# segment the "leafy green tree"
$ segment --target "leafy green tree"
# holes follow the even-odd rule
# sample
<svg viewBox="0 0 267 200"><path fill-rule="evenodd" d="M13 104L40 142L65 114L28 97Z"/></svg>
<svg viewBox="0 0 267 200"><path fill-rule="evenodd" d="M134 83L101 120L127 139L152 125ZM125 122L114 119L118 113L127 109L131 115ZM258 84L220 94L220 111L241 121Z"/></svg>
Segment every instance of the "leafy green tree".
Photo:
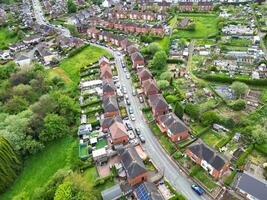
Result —
<svg viewBox="0 0 267 200"><path fill-rule="evenodd" d="M5 111L11 114L15 114L27 109L29 105L29 102L25 99L22 97L18 96L14 96L13 98L8 101L5 105Z"/></svg>
<svg viewBox="0 0 267 200"><path fill-rule="evenodd" d="M12 198L12 200L30 200L30 198L27 192L24 191L20 193L19 194Z"/></svg>
<svg viewBox="0 0 267 200"><path fill-rule="evenodd" d="M68 128L67 123L64 117L60 116L56 114L48 114L44 119L44 126L43 130L40 134L40 139L43 141L51 141L57 138L59 138L63 136L68 132Z"/></svg>
<svg viewBox="0 0 267 200"><path fill-rule="evenodd" d="M220 122L220 118L218 114L216 112L212 111L208 111L204 113L203 114L201 118L201 122L202 121L204 125L209 126L207 125L212 125L214 123L218 123Z"/></svg>
<svg viewBox="0 0 267 200"><path fill-rule="evenodd" d="M196 104L194 104L190 103L186 105L184 110L186 114L188 114L191 118L195 119L199 119L200 114L199 110L199 106Z"/></svg>
<svg viewBox="0 0 267 200"><path fill-rule="evenodd" d="M148 54L152 56L157 52L161 50L161 47L156 43L153 43L149 44L146 48L145 53Z"/></svg>
<svg viewBox="0 0 267 200"><path fill-rule="evenodd" d="M245 109L246 105L246 101L242 99L239 99L230 104L230 106L233 110L238 111Z"/></svg>
<svg viewBox="0 0 267 200"><path fill-rule="evenodd" d="M168 103L174 103L179 99L174 95L167 95L165 98Z"/></svg>
<svg viewBox="0 0 267 200"><path fill-rule="evenodd" d="M76 13L77 9L77 8L74 2L72 1L74 0L68 0L67 3L68 13Z"/></svg>
<svg viewBox="0 0 267 200"><path fill-rule="evenodd" d="M245 83L237 81L236 81L232 83L231 88L234 92L237 98L239 98L243 95L244 95L248 92L249 88Z"/></svg>
<svg viewBox="0 0 267 200"><path fill-rule="evenodd" d="M254 127L251 133L252 141L258 144L267 144L267 129L261 126L261 125L258 125L254 126Z"/></svg>
<svg viewBox="0 0 267 200"><path fill-rule="evenodd" d="M182 105L181 106L180 102L177 102L175 105L174 112L176 115L177 116L181 119L182 119L184 113L184 109Z"/></svg>
<svg viewBox="0 0 267 200"><path fill-rule="evenodd" d="M151 62L151 67L156 70L161 70L165 68L167 64L167 56L165 52L166 51L159 51L155 53Z"/></svg>
<svg viewBox="0 0 267 200"><path fill-rule="evenodd" d="M164 72L160 75L160 79L162 80L166 80L170 82L173 76L173 74L171 72L167 71L165 72Z"/></svg>
<svg viewBox="0 0 267 200"><path fill-rule="evenodd" d="M157 84L159 88L159 89L163 90L169 87L169 82L166 80L159 80L158 82L157 80Z"/></svg>
<svg viewBox="0 0 267 200"><path fill-rule="evenodd" d="M17 154L13 148L11 144L8 140L1 136L0 137L0 175L1 173L0 180L0 193L1 193L9 187L10 185L15 179L20 168L20 162L18 158Z"/></svg>

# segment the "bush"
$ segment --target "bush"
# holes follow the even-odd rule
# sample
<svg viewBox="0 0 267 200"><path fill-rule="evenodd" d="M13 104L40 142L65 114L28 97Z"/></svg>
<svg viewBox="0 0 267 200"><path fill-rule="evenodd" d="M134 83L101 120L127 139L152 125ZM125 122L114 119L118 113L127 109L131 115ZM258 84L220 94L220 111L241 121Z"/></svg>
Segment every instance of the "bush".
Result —
<svg viewBox="0 0 267 200"><path fill-rule="evenodd" d="M224 183L226 186L230 186L233 181L235 176L237 173L236 169L235 171L231 171L233 172L225 179Z"/></svg>
<svg viewBox="0 0 267 200"><path fill-rule="evenodd" d="M96 180L94 186L95 187L102 185L109 181L112 181L113 179L113 175L111 175L106 177L105 177L101 179Z"/></svg>
<svg viewBox="0 0 267 200"><path fill-rule="evenodd" d="M190 175L192 177L196 175L201 169L201 166L199 165L195 165L191 168L189 176Z"/></svg>
<svg viewBox="0 0 267 200"><path fill-rule="evenodd" d="M235 110L233 111L238 111L242 110L246 107L246 103L245 100L241 99L239 99L233 102L229 105L231 109Z"/></svg>
<svg viewBox="0 0 267 200"><path fill-rule="evenodd" d="M169 103L170 105L170 103L174 103L179 99L174 95L167 95L165 98L168 104Z"/></svg>

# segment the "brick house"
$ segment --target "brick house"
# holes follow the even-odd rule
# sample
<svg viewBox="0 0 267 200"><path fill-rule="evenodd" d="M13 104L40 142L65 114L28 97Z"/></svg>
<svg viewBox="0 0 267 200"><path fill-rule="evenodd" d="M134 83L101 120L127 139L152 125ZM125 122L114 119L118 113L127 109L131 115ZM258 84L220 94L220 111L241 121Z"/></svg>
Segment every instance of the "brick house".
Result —
<svg viewBox="0 0 267 200"><path fill-rule="evenodd" d="M140 51L139 50L133 43L132 45L128 46L127 49L127 54L131 56L133 54Z"/></svg>
<svg viewBox="0 0 267 200"><path fill-rule="evenodd" d="M98 39L99 34L101 31L97 29L92 27L93 28L89 28L87 31L87 33L88 37L96 39Z"/></svg>
<svg viewBox="0 0 267 200"><path fill-rule="evenodd" d="M111 65L103 65L105 66L101 67L101 71L100 76L101 80L110 80L111 82L112 78L112 70L110 66Z"/></svg>
<svg viewBox="0 0 267 200"><path fill-rule="evenodd" d="M100 124L101 124L102 131L109 129L111 125L115 122L118 122L123 123L123 122L120 116L116 116L114 117L108 117L100 120Z"/></svg>
<svg viewBox="0 0 267 200"><path fill-rule="evenodd" d="M120 152L121 162L126 172L128 182L132 187L136 185L145 181L147 181L148 177L148 173L142 160L138 154L133 146L130 146L130 147L122 149Z"/></svg>
<svg viewBox="0 0 267 200"><path fill-rule="evenodd" d="M153 116L157 118L158 116L167 114L168 112L169 114L169 107L167 103L162 95L163 94L154 94L156 95L152 95L148 96L148 102L152 109Z"/></svg>
<svg viewBox="0 0 267 200"><path fill-rule="evenodd" d="M160 93L159 87L158 89L156 82L153 79L149 79L142 82L142 87L144 92L146 96L158 94Z"/></svg>
<svg viewBox="0 0 267 200"><path fill-rule="evenodd" d="M116 88L113 82L114 81L103 80L103 87L102 85L103 89L103 96L112 96L116 94Z"/></svg>
<svg viewBox="0 0 267 200"><path fill-rule="evenodd" d="M137 24L133 22L128 22L124 24L124 31L132 33L136 32L136 30Z"/></svg>
<svg viewBox="0 0 267 200"><path fill-rule="evenodd" d="M204 143L200 140L198 140L192 144L186 149L186 153L189 158L194 162L199 165L204 169L213 177L216 179L220 178L224 172L228 170L230 163L225 160L219 153L209 147Z"/></svg>
<svg viewBox="0 0 267 200"><path fill-rule="evenodd" d="M147 24L143 24L139 27L141 28L141 33L146 34L148 34L150 32L150 28Z"/></svg>
<svg viewBox="0 0 267 200"><path fill-rule="evenodd" d="M153 26L152 27L150 31L152 34L159 35L164 35L165 33L165 31L162 25L160 24L156 24Z"/></svg>
<svg viewBox="0 0 267 200"><path fill-rule="evenodd" d="M145 65L144 57L142 56L140 52L136 52L132 54L131 53L132 68L135 69L142 67Z"/></svg>
<svg viewBox="0 0 267 200"><path fill-rule="evenodd" d="M145 20L150 21L155 20L155 14L151 12L143 12L141 15L142 19Z"/></svg>
<svg viewBox="0 0 267 200"><path fill-rule="evenodd" d="M128 138L127 131L123 123L121 123L117 121L115 121L110 127L109 129L112 141L114 145L123 144L127 144L129 139Z"/></svg>
<svg viewBox="0 0 267 200"><path fill-rule="evenodd" d="M107 117L114 117L119 115L119 110L117 101L116 96L103 96L102 101L104 112L104 116Z"/></svg>
<svg viewBox="0 0 267 200"><path fill-rule="evenodd" d="M213 4L210 2L198 2L198 10L201 11L207 12L208 11L212 11L213 9Z"/></svg>
<svg viewBox="0 0 267 200"><path fill-rule="evenodd" d="M110 61L109 60L106 56L102 56L99 60L99 62L100 70L103 66L107 65L110 65Z"/></svg>
<svg viewBox="0 0 267 200"><path fill-rule="evenodd" d="M153 77L150 71L146 68L142 68L138 73L137 76L138 74L138 78L141 83L142 85L144 80L145 81L149 79L152 79Z"/></svg>
<svg viewBox="0 0 267 200"><path fill-rule="evenodd" d="M159 128L160 128L162 132L166 133L167 135L172 141L173 142L181 141L186 139L189 137L189 133L187 128L179 118L173 113L170 113L165 115L159 116L158 121Z"/></svg>
<svg viewBox="0 0 267 200"><path fill-rule="evenodd" d="M179 2L179 10L182 11L188 11L186 12L190 11L189 12L193 11L193 3L191 2Z"/></svg>

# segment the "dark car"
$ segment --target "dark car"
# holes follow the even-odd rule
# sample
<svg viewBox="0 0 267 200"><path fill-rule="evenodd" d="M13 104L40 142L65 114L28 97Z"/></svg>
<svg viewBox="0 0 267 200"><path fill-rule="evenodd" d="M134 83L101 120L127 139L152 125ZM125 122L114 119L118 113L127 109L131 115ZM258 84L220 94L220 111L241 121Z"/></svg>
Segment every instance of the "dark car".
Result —
<svg viewBox="0 0 267 200"><path fill-rule="evenodd" d="M139 128L135 128L135 131L138 136L142 133L141 132Z"/></svg>
<svg viewBox="0 0 267 200"><path fill-rule="evenodd" d="M141 143L145 143L145 138L141 135L139 135L139 140L140 138Z"/></svg>
<svg viewBox="0 0 267 200"><path fill-rule="evenodd" d="M200 187L198 185L192 184L191 187L198 195L203 195L204 194L204 190Z"/></svg>
<svg viewBox="0 0 267 200"><path fill-rule="evenodd" d="M126 122L126 126L128 130L132 130L133 129L131 124Z"/></svg>

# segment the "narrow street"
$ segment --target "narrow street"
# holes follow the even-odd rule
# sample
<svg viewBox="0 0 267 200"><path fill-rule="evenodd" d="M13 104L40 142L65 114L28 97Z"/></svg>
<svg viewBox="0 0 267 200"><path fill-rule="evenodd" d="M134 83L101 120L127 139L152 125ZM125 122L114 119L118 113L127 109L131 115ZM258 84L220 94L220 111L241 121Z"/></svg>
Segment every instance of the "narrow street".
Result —
<svg viewBox="0 0 267 200"><path fill-rule="evenodd" d="M126 86L127 91L134 113L136 119L133 123L134 127L138 127L141 131L146 141L146 142L143 146L146 151L153 162L156 166L164 175L169 182L174 186L176 190L182 193L186 198L190 200L209 199L206 195L200 196L193 192L191 188L192 183L190 179L186 177L186 175L182 173L178 166L174 162L168 155L162 147L150 129L149 125L146 122L141 110L141 106L137 97L132 95L132 83L130 79L127 79L123 70L121 62L124 58L122 56L118 56L114 51L106 47L100 46L101 45L91 44L97 46L106 50L114 55L116 64L120 81L120 82Z"/></svg>

